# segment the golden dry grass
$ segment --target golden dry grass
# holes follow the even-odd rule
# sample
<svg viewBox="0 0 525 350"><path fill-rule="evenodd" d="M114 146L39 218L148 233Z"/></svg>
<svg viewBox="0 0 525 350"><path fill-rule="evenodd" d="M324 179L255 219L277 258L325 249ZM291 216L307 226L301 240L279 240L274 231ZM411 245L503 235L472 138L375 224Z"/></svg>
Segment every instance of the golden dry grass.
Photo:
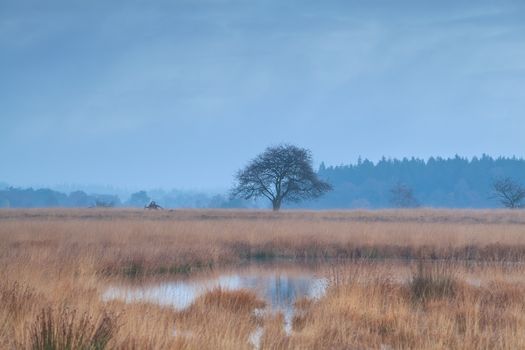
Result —
<svg viewBox="0 0 525 350"><path fill-rule="evenodd" d="M460 211L438 210L325 212L199 211L183 211L91 210L0 210L0 349L34 348L43 310L49 310L47 316L57 326L70 323L75 336L79 336L78 324L83 316L89 319L89 329L96 330L105 317L109 317L112 329L107 347L121 349L233 349L250 348L249 335L258 326L262 327L261 348L342 349L350 348L417 349L458 348L466 349L493 348L525 348L525 270L525 213L520 211ZM201 297L188 309L181 311L149 303L104 302L100 296L110 281L153 278L172 278L237 264L248 259L280 258L301 260L346 261L343 265L324 271L332 282L326 296L316 301L301 300L291 334L287 335L282 328L282 315L255 316L253 311L261 303L252 292L215 290ZM398 265L390 259L432 259L448 265L442 275L453 280L453 293L432 294L424 298L414 298L414 287L406 279L418 271L414 266ZM71 324L66 308L80 317Z"/></svg>

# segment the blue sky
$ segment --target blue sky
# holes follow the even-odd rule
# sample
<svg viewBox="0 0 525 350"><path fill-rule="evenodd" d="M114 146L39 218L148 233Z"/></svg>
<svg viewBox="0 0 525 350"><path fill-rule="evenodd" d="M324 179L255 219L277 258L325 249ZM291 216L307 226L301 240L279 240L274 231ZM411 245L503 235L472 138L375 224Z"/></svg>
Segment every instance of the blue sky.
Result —
<svg viewBox="0 0 525 350"><path fill-rule="evenodd" d="M354 162L359 155L375 160L381 157L476 155L525 155L525 1L492 1L386 1L185 0L139 1L73 0L49 1L1 0L0 11L0 180L16 185L95 184L135 188L177 188L222 189L230 186L234 172L267 146L285 141L312 149L316 163L337 164Z"/></svg>

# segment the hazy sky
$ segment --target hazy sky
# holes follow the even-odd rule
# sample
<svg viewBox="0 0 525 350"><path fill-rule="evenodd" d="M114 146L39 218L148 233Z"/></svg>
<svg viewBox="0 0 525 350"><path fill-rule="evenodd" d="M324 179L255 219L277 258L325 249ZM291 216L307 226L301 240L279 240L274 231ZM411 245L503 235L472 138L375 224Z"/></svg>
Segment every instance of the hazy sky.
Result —
<svg viewBox="0 0 525 350"><path fill-rule="evenodd" d="M353 163L359 155L369 158L442 155L525 155L525 1L395 0L386 1L190 0L135 1L79 0L0 0L0 180L16 185L75 183L90 184L109 184L122 187L150 187L212 189L229 187L234 172L267 146L285 141L312 149L317 166L322 159L328 164Z"/></svg>

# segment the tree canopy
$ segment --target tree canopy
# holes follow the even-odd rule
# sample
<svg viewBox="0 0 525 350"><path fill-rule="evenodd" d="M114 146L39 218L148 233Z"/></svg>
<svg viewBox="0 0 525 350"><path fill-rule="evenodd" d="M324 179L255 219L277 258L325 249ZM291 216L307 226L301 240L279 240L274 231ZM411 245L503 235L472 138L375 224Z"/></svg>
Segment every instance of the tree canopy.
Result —
<svg viewBox="0 0 525 350"><path fill-rule="evenodd" d="M391 190L397 183L401 183L411 189L420 206L426 207L457 208L492 208L500 205L497 199L492 196L494 179L509 177L518 183L525 184L525 159L514 157L491 157L485 154L480 157L469 158L457 156L448 158L432 157L427 159L413 158L392 159L384 158L376 162L365 159L360 159L354 164L319 167L318 175L322 179L330 182L334 190L313 203L308 202L302 203L300 207L315 209L350 208L386 208L394 206Z"/></svg>
<svg viewBox="0 0 525 350"><path fill-rule="evenodd" d="M267 198L272 204L272 208L276 211L280 209L283 201L297 202L302 200L315 198L332 189L331 185L319 179L312 167L312 156L309 150L291 145L285 144L268 148L254 159L243 169L238 172L236 176L237 183L230 193L233 198L251 199L261 197Z"/></svg>

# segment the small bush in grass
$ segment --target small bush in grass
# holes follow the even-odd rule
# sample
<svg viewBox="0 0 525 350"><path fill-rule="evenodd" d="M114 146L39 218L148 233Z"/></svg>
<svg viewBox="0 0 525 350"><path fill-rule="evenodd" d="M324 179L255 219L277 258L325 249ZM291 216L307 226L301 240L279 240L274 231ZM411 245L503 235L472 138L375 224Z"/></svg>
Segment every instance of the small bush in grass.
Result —
<svg viewBox="0 0 525 350"><path fill-rule="evenodd" d="M71 311L66 308L56 311L50 308L42 310L37 319L30 329L30 348L34 350L102 350L107 348L107 344L114 334L116 330L116 325L115 318L107 314L104 314L96 319L85 313L78 317L75 310Z"/></svg>
<svg viewBox="0 0 525 350"><path fill-rule="evenodd" d="M419 261L417 269L409 283L409 290L414 301L424 301L432 299L447 297L452 297L456 294L457 286L457 282L453 271L448 267L444 265L424 265L422 261Z"/></svg>
<svg viewBox="0 0 525 350"><path fill-rule="evenodd" d="M200 299L197 300L196 304L201 303L208 308L220 308L235 312L250 312L254 309L264 307L264 302L260 301L253 292L246 290L227 290L220 288L216 288L204 294Z"/></svg>

